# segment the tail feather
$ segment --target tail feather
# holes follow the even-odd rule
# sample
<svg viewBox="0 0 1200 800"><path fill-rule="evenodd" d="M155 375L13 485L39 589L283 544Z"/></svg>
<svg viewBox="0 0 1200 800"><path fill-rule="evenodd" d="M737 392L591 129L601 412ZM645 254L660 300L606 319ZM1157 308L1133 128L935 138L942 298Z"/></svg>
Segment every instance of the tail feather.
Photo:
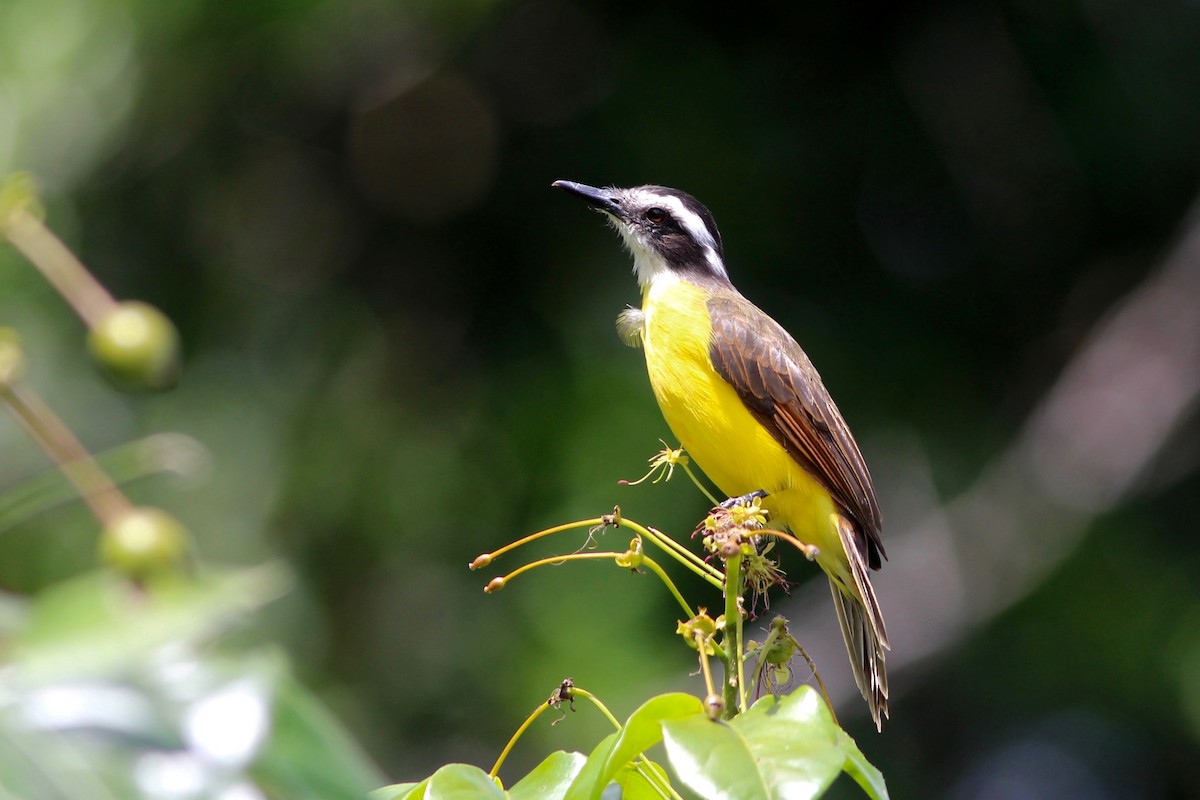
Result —
<svg viewBox="0 0 1200 800"><path fill-rule="evenodd" d="M839 530L844 551L848 557L853 586L844 585L830 575L830 584L839 621L858 688L867 702L877 729L881 729L883 719L888 717L888 688L886 672L886 651L890 649L881 610L869 578L868 569L858 545L856 529L852 521L844 517L839 517Z"/></svg>

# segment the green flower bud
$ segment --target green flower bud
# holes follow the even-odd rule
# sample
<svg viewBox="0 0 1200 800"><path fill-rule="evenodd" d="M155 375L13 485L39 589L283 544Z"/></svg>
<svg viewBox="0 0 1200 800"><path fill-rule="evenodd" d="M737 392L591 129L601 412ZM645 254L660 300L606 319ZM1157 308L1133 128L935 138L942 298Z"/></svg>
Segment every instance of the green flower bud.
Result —
<svg viewBox="0 0 1200 800"><path fill-rule="evenodd" d="M180 349L178 333L170 320L153 306L137 301L117 303L88 334L88 349L104 373L120 388L162 390L174 387L177 383L180 369Z"/></svg>
<svg viewBox="0 0 1200 800"><path fill-rule="evenodd" d="M134 579L141 579L173 570L181 564L188 551L188 538L186 530L176 518L161 509L150 507L137 507L121 515L106 526L101 533L100 554L103 561L117 572Z"/></svg>

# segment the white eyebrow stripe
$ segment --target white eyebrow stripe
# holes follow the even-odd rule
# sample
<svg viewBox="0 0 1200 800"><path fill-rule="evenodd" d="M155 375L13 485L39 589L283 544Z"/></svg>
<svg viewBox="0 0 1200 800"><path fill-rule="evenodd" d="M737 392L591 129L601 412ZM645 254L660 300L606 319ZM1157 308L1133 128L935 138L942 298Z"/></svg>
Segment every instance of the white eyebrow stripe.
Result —
<svg viewBox="0 0 1200 800"><path fill-rule="evenodd" d="M703 218L685 206L679 198L671 195L662 195L647 191L643 191L638 199L640 203L648 205L652 204L664 207L687 231L693 240L704 248L706 260L710 268L719 275L727 275L726 269L717 249L716 243Z"/></svg>
<svg viewBox="0 0 1200 800"><path fill-rule="evenodd" d="M657 198L657 202L669 209L673 217L679 221L695 241L707 249L715 251L715 242L704 221L699 215L684 206L679 198L671 196Z"/></svg>

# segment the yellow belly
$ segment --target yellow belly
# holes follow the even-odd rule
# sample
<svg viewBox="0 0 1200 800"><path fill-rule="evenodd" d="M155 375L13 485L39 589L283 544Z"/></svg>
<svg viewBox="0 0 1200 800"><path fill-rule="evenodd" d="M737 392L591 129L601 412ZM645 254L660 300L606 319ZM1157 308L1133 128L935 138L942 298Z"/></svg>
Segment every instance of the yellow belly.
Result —
<svg viewBox="0 0 1200 800"><path fill-rule="evenodd" d="M725 495L733 497L764 489L769 495L762 503L770 512L771 527L788 527L804 541L818 546L826 558L842 552L837 532L835 504L827 491L819 485L748 411L732 387L713 370L708 353L710 325L707 305L708 291L684 280L654 282L643 296L644 325L643 344L650 383L661 410L671 430L695 462Z"/></svg>

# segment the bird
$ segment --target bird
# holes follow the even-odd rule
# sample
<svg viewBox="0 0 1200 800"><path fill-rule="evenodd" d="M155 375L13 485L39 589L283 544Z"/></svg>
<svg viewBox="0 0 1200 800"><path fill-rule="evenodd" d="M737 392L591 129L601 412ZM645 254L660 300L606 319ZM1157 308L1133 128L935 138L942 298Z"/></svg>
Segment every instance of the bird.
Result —
<svg viewBox="0 0 1200 800"><path fill-rule="evenodd" d="M878 731L889 714L886 654L890 648L882 612L869 576L887 558L881 539L882 517L871 476L853 435L804 350L782 326L742 295L733 285L726 268L722 238L710 211L689 193L663 186L597 187L560 179L551 185L576 196L605 215L633 256L633 270L642 293L642 307L626 309L617 320L622 339L643 349L651 389L670 430L693 460L729 499L760 497L772 525L782 526L818 550L814 559L827 576L853 673Z"/></svg>

